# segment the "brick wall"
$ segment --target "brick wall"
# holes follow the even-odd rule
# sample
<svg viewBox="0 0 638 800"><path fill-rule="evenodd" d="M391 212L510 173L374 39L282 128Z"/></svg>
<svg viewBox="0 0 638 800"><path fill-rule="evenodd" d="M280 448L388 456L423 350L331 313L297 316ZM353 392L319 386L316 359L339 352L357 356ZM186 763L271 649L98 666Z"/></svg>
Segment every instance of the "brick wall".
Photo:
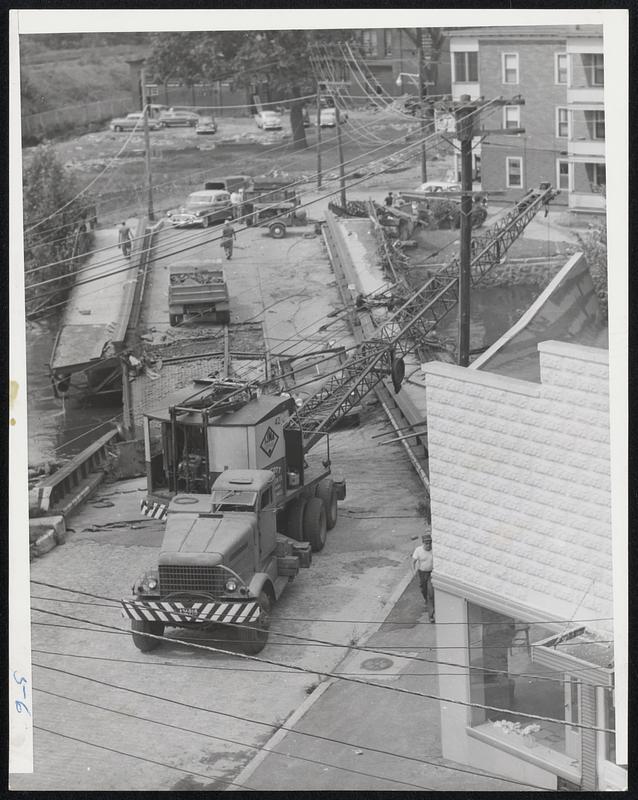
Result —
<svg viewBox="0 0 638 800"><path fill-rule="evenodd" d="M545 40L521 41L514 40L484 40L479 42L479 65L481 94L487 98L502 96L508 99L519 93L526 102L520 108L520 125L527 132L515 137L491 135L481 146L482 186L486 191L507 190L505 198L509 200L519 197L524 189L537 187L541 181L546 180L556 183L556 160L567 147L567 138L556 138L556 107L566 107L566 85L555 84L555 54L565 52L566 42L557 38ZM506 159L509 155L523 158L523 189L508 189L506 185ZM502 82L502 57L503 53L518 53L519 84L506 84ZM503 127L503 113L500 108L485 118L485 127L491 129ZM567 193L558 197L556 203L567 204Z"/></svg>
<svg viewBox="0 0 638 800"><path fill-rule="evenodd" d="M612 617L609 424L607 351L556 342L540 343L541 385L435 362L427 366L427 397L433 537L437 574L451 581L457 580L560 619L599 619ZM590 627L611 634L610 622L592 622Z"/></svg>

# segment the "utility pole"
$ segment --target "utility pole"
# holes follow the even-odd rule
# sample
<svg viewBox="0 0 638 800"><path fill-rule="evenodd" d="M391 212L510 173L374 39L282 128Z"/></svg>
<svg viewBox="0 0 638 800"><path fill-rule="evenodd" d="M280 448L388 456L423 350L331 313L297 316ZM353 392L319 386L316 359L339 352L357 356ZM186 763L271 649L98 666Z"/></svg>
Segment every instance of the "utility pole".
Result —
<svg viewBox="0 0 638 800"><path fill-rule="evenodd" d="M419 95L420 119L421 143L421 180L424 184L427 180L426 146L425 141L427 127L426 120L425 98L427 94L427 88L425 84L423 42L423 32L422 28L416 28L417 38L418 77Z"/></svg>
<svg viewBox="0 0 638 800"><path fill-rule="evenodd" d="M148 122L148 106L146 94L145 71L143 66L140 71L140 76L142 103L143 123L145 146L145 157L148 199L148 208L147 213L150 221L154 221L153 196L151 166L151 161L150 140Z"/></svg>
<svg viewBox="0 0 638 800"><path fill-rule="evenodd" d="M321 152L321 100L319 82L317 82L316 108L317 114L317 119L316 123L317 127L317 189L320 189L322 185L322 175Z"/></svg>
<svg viewBox="0 0 638 800"><path fill-rule="evenodd" d="M341 204L344 209L347 203L346 198L345 177L344 162L341 133L340 114L340 108L335 104L335 115L336 127L338 150L340 179L341 195Z"/></svg>
<svg viewBox="0 0 638 800"><path fill-rule="evenodd" d="M472 191L472 143L476 106L470 105L470 95L460 96L461 106L456 112L456 137L460 140L461 157L461 193L460 226L459 295L458 364L462 366L469 366L470 332L470 300L471 278L472 208L473 204Z"/></svg>

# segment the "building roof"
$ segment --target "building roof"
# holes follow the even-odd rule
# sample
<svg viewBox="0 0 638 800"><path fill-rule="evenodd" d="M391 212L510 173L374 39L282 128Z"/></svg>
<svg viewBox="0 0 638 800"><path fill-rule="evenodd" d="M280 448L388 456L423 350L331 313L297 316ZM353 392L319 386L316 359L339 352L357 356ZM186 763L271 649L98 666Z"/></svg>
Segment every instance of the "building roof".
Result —
<svg viewBox="0 0 638 800"><path fill-rule="evenodd" d="M507 38L531 39L536 38L554 38L562 39L578 37L603 37L603 25L533 25L525 26L515 25L513 26L493 26L458 28L449 28L445 31L450 38L462 37L486 39Z"/></svg>

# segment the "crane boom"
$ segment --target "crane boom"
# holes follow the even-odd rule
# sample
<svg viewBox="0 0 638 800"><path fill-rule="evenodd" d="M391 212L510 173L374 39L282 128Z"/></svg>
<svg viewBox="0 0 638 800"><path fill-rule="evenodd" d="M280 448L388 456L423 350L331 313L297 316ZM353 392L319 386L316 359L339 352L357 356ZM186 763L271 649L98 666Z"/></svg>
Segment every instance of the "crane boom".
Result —
<svg viewBox="0 0 638 800"><path fill-rule="evenodd" d="M402 305L377 331L374 337L362 342L351 357L343 364L341 374L333 376L299 408L286 427L302 431L305 451L310 449L337 421L352 409L382 380L390 375L397 360L412 352L458 302L458 259L456 258L439 270ZM471 261L472 283L478 285L490 269L500 262L507 251L542 207L546 207L559 192L544 182L539 189L530 190L505 216L473 240L473 256Z"/></svg>

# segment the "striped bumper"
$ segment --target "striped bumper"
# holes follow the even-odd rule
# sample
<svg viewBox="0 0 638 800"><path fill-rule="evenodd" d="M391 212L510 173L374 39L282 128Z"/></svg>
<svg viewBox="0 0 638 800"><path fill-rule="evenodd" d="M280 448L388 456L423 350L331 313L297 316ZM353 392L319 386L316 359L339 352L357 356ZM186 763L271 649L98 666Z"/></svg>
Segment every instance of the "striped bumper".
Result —
<svg viewBox="0 0 638 800"><path fill-rule="evenodd" d="M165 521L167 516L168 506L164 504L156 502L150 502L145 499L141 499L141 513L148 517Z"/></svg>
<svg viewBox="0 0 638 800"><path fill-rule="evenodd" d="M138 621L160 622L168 624L201 623L251 623L256 621L260 614L260 607L258 601L251 601L239 603L225 602L196 602L188 608L178 601L159 601L131 599L121 601L123 606L123 616Z"/></svg>

